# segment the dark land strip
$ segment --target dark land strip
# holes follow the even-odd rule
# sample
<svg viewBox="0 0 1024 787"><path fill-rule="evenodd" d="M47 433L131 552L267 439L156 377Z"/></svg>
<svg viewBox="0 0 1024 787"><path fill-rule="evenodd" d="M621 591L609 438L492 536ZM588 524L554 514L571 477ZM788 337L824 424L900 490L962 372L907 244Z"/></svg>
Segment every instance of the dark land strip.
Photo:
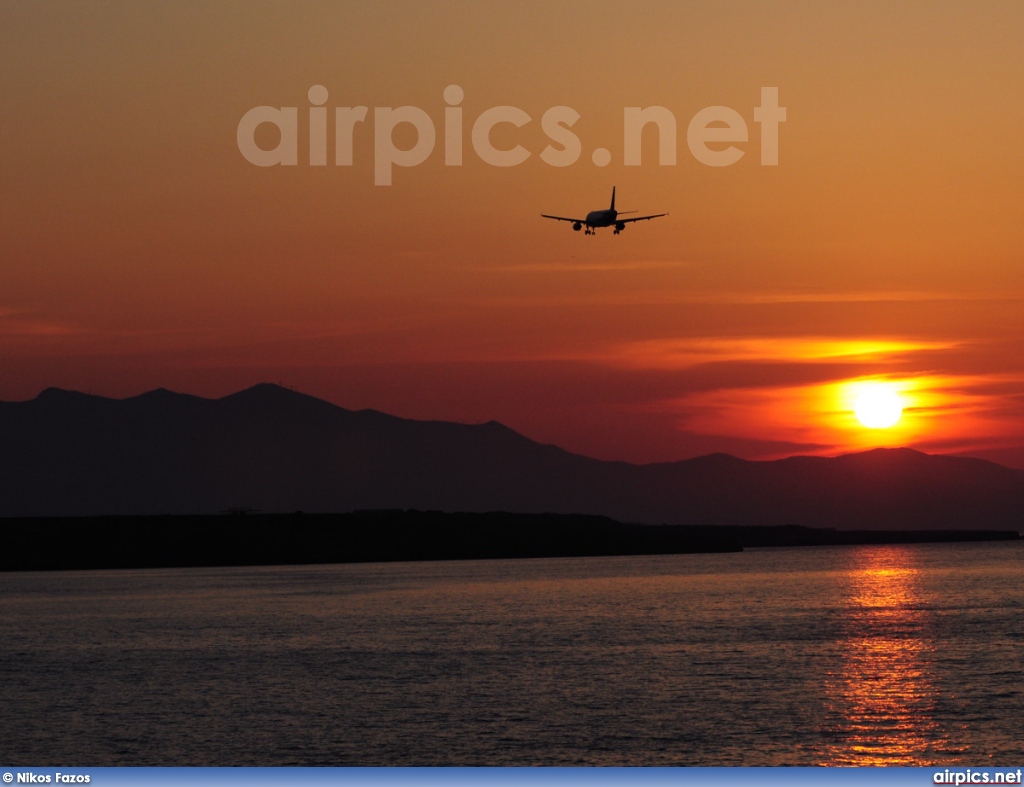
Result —
<svg viewBox="0 0 1024 787"><path fill-rule="evenodd" d="M494 513L453 513L407 510L378 510L336 514L278 514L238 513L222 515L49 518L0 518L0 571L284 565L411 561L684 554L740 551L746 547L779 547L1019 540L1018 532L1003 530L841 530L798 526L656 525L626 524L601 516Z"/></svg>

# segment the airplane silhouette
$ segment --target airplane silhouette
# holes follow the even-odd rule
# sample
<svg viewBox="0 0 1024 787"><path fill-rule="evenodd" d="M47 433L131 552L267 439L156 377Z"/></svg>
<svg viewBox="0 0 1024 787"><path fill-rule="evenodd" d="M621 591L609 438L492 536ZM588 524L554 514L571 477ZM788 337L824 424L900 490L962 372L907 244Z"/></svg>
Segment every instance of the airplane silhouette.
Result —
<svg viewBox="0 0 1024 787"><path fill-rule="evenodd" d="M592 235L596 233L596 228L614 226L614 234L618 234L625 229L626 223L652 219L668 215L668 213L656 214L625 219L617 218L626 213L633 213L638 211L615 211L615 187L613 187L610 208L603 210L597 210L589 212L585 219L581 219L541 214L543 218L572 222L574 231L578 231L585 226L586 230L585 234Z"/></svg>

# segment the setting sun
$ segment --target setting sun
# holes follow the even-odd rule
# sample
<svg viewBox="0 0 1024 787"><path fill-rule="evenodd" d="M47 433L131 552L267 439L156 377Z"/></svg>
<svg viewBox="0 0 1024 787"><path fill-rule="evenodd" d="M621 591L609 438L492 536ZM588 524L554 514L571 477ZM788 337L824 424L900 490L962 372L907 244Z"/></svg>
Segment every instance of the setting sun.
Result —
<svg viewBox="0 0 1024 787"><path fill-rule="evenodd" d="M893 386L882 383L874 383L866 386L857 396L854 406L854 412L859 422L865 427L875 429L884 429L894 426L900 419L903 409L903 404L899 395Z"/></svg>

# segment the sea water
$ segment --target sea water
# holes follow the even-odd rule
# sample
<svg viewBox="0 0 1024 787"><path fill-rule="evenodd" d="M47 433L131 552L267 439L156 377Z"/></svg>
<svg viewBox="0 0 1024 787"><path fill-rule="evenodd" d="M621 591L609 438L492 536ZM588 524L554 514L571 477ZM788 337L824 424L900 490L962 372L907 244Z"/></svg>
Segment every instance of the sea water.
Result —
<svg viewBox="0 0 1024 787"><path fill-rule="evenodd" d="M846 765L1021 764L1024 755L1024 543L1005 543L747 550L738 554L278 567L0 574L0 763L7 765Z"/></svg>

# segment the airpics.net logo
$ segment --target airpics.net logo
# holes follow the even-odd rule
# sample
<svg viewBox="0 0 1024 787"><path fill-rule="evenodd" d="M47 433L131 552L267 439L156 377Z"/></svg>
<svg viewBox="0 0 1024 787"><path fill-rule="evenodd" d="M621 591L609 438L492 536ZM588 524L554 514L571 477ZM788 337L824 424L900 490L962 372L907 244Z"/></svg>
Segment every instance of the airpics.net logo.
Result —
<svg viewBox="0 0 1024 787"><path fill-rule="evenodd" d="M395 167L414 167L426 161L434 151L437 135L435 122L425 110L412 106L373 108L374 184L380 186L391 186ZM248 110L237 125L237 144L242 155L255 166L296 166L299 159L299 108L259 106ZM701 163L714 168L735 165L746 153L733 143L747 143L749 136L748 124L740 113L726 106L708 106L694 114L687 125L686 139L691 155ZM623 108L623 165L640 166L642 162L642 135L646 126L655 125L658 136L658 163L662 166L676 165L677 122L673 112L662 106ZM513 167L523 163L534 154L521 145L499 150L492 144L491 131L501 123L520 128L534 120L526 111L513 106L496 106L482 112L472 123L470 133L471 147L480 160L495 167ZM550 142L538 155L549 166L566 167L575 164L582 156L582 142L571 129L582 116L569 106L554 106L541 115L541 128ZM778 105L778 87L761 87L760 105L753 108L753 121L759 125L761 166L775 166L779 160L779 124L786 120L787 109ZM451 84L442 92L446 105L443 110L444 162L446 166L462 166L464 149L463 88ZM328 90L320 84L308 89L309 166L328 165ZM357 125L367 122L368 106L334 108L334 165L352 166ZM257 129L265 123L276 127L280 136L276 146L267 150L256 143ZM395 128L407 123L416 131L416 141L409 149L396 146L394 139ZM607 148L599 147L591 155L592 164L603 168L612 162L613 155Z"/></svg>

